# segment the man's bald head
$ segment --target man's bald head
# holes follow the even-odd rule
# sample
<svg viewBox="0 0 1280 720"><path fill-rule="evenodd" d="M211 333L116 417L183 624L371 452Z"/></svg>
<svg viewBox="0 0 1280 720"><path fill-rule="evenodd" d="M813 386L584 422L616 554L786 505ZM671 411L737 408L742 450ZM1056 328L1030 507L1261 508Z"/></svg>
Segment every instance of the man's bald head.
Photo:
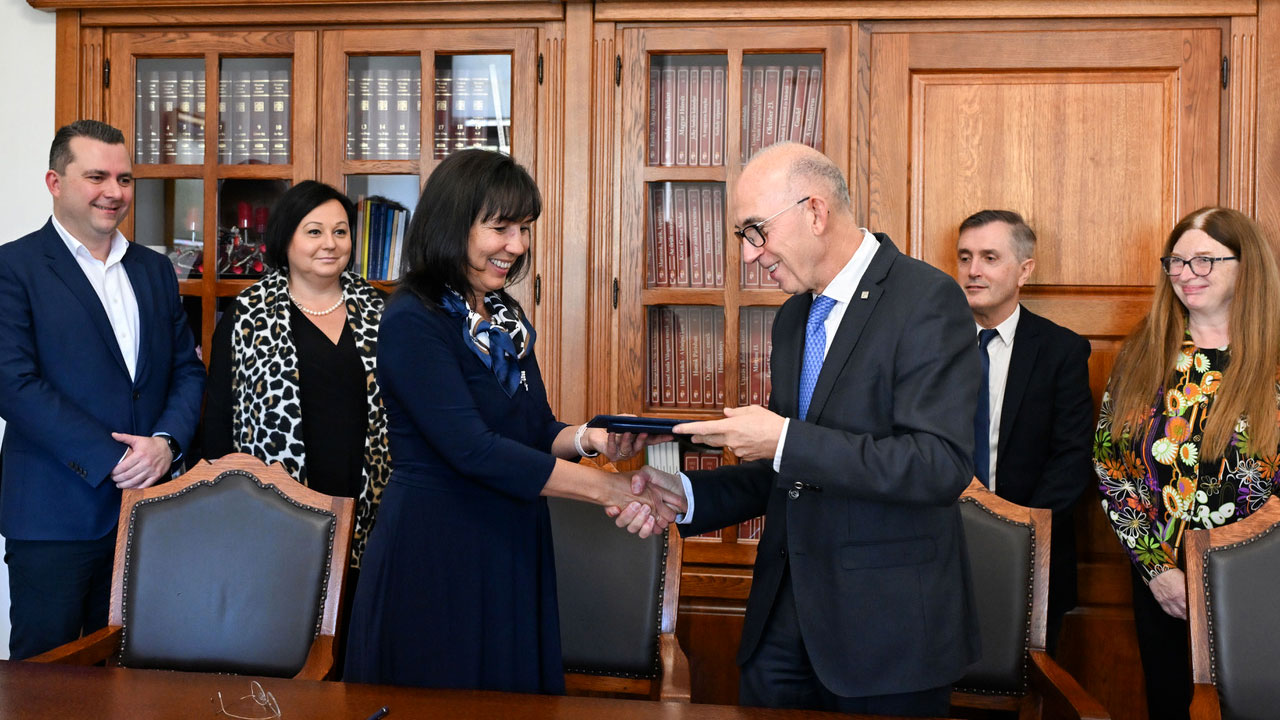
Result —
<svg viewBox="0 0 1280 720"><path fill-rule="evenodd" d="M758 181L779 182L793 195L821 195L832 209L848 213L852 211L850 194L847 183L842 172L827 156L808 146L793 142L785 142L770 146L756 153L743 171L743 181L750 182Z"/></svg>

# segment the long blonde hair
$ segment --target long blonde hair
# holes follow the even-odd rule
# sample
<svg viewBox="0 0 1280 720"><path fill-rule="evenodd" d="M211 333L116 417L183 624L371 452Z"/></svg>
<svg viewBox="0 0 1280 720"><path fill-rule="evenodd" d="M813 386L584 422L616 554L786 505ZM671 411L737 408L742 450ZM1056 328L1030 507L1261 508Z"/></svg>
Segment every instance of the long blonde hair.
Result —
<svg viewBox="0 0 1280 720"><path fill-rule="evenodd" d="M1280 356L1280 274L1274 254L1257 225L1241 212L1223 207L1204 207L1184 217L1170 232L1161 255L1168 255L1184 233L1198 228L1231 250L1239 260L1234 296L1229 312L1230 358L1205 428L1200 457L1219 458L1225 450L1240 417L1247 418L1250 430L1249 453L1255 456L1275 454L1280 439L1275 392ZM1152 310L1124 342L1114 366L1109 386L1116 424L1135 429L1141 427L1157 393L1163 388L1180 355L1186 332L1187 312L1164 276L1155 285Z"/></svg>

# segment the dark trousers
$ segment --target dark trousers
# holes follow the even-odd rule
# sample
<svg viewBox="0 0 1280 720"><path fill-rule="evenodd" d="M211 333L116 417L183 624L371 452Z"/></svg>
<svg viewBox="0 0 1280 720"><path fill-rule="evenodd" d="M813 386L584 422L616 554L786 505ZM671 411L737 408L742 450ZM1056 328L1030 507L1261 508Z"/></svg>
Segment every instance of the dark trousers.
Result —
<svg viewBox="0 0 1280 720"><path fill-rule="evenodd" d="M50 650L106 626L116 535L114 530L101 539L88 541L35 541L7 539L4 558L8 567L10 590L10 660L22 660Z"/></svg>
<svg viewBox="0 0 1280 720"><path fill-rule="evenodd" d="M809 661L800 630L791 581L787 571L759 644L753 654L741 667L740 704L746 706L819 710L876 715L943 717L949 714L950 686L899 694L862 697L845 697L834 694L822 684Z"/></svg>
<svg viewBox="0 0 1280 720"><path fill-rule="evenodd" d="M1136 569L1132 569L1133 609L1139 649L1144 676L1149 719L1154 720L1183 720L1188 719L1192 685L1190 667L1189 633L1188 623L1165 613Z"/></svg>

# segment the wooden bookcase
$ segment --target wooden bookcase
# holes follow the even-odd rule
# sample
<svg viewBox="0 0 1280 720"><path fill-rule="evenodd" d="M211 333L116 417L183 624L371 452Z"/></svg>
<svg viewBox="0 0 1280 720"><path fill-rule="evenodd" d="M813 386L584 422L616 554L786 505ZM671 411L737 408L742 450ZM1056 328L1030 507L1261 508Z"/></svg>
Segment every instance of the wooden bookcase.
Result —
<svg viewBox="0 0 1280 720"><path fill-rule="evenodd" d="M904 252L952 271L954 228L965 215L987 205L1016 207L1041 235L1037 269L1024 293L1027 306L1091 339L1091 380L1097 401L1121 340L1145 310L1156 275L1142 268L1178 217L1201 204L1228 204L1256 217L1274 242L1280 234L1280 0L1115 0L1108 2L861 0L816 3L806 0L431 0L27 0L57 14L57 123L90 116L119 125L134 144L140 120L139 99L153 70L204 73L204 153L185 162L136 162L140 191L125 235L172 250L174 239L191 240L188 216L195 211L205 267L217 267L217 224L238 224L240 194L316 178L357 194L415 193L435 164L434 77L459 57L508 58L510 79L508 151L532 172L544 194L544 214L535 227L532 272L516 292L538 325L538 352L553 408L570 423L607 411L709 418L739 401L745 320L782 305L782 291L745 283L734 229L733 190L744 161L743 108L752 109L741 69L764 67L822 67L822 150L847 174L858 220L888 234ZM1080 559L1080 607L1066 618L1059 658L1119 719L1143 714L1126 563L1089 489L1075 512ZM730 527L717 536L686 543L679 632L692 663L695 701L735 702L737 679L734 658L756 545ZM291 113L288 160L225 163L215 144L220 78L247 65L289 72ZM652 69L717 67L724 70L719 161L676 164L650 152ZM352 68L407 70L420 82L416 156L375 159L348 150L348 78ZM724 357L715 403L670 404L653 394L651 319L695 308L714 317L712 338ZM697 234L722 277L702 284L659 281L648 264L677 218L664 213L670 197L693 188L719 191L721 228ZM251 281L189 271L179 284L206 345L220 304Z"/></svg>

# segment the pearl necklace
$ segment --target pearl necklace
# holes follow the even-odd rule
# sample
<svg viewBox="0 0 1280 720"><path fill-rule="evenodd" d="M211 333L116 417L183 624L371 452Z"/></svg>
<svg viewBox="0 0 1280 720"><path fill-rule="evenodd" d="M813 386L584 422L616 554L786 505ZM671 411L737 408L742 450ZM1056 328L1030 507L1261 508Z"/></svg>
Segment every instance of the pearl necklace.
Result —
<svg viewBox="0 0 1280 720"><path fill-rule="evenodd" d="M313 310L304 306L292 295L291 291L287 291L288 296L295 306L304 313L314 316L322 316L330 314L340 307L345 302L345 296L341 297L331 306L323 310Z"/></svg>

